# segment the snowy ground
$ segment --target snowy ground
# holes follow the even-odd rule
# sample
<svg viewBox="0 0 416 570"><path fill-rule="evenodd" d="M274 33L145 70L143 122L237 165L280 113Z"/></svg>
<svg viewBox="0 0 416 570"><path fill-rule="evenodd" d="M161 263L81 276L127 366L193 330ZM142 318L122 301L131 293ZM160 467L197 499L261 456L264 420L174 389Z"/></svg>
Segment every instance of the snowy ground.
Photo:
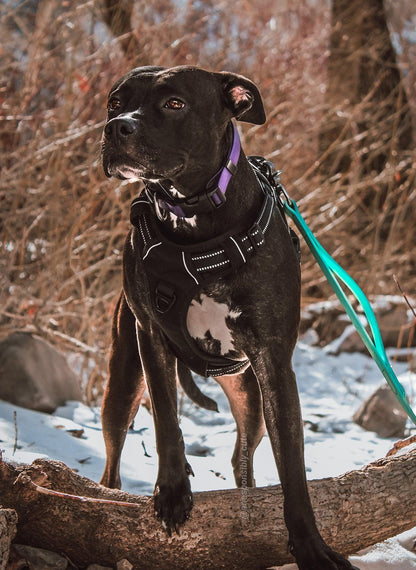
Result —
<svg viewBox="0 0 416 570"><path fill-rule="evenodd" d="M366 356L358 353L333 356L327 350L311 346L306 337L299 342L295 353L294 366L298 381L304 419L308 422L305 428L305 450L308 479L334 476L358 468L378 458L384 457L395 441L378 438L374 433L364 431L351 421L351 417L363 400L385 381L374 362ZM0 402L0 447L6 460L28 463L39 457L48 457L61 460L81 474L95 481L99 481L104 465L105 455L100 423L99 410L92 410L79 403L70 403L56 411L54 415L45 415ZM186 445L187 456L195 474L192 483L193 491L233 488L234 484L230 463L235 437L235 426L224 395L215 381L200 381L201 390L218 402L220 414L199 409L184 396L180 402L181 425ZM124 490L137 494L151 494L157 472L157 459L152 418L143 406L136 417L134 430L128 434L123 454L121 471ZM416 534L416 528L350 559L362 570L407 569L416 568L416 554L412 549ZM278 478L267 435L260 445L255 456L255 475L258 486L277 484ZM410 397L416 387L416 377L409 372L406 363L396 363L394 368ZM74 437L69 430L82 430L82 437ZM285 570L292 570L297 565L288 565ZM17 434L17 448L14 452Z"/></svg>

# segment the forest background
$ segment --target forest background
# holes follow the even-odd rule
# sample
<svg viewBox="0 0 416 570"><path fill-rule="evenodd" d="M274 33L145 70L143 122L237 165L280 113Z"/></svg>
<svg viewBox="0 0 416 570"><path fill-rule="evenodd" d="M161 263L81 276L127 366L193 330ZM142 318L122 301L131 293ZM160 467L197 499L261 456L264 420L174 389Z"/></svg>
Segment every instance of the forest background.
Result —
<svg viewBox="0 0 416 570"><path fill-rule="evenodd" d="M409 294L415 294L416 258L416 150L416 10L413 0L336 0L327 3L316 0L236 0L231 3L220 0L92 0L84 3L68 0L12 1L1 2L0 44L0 339L16 329L36 332L66 352L81 354L83 367L90 372L85 394L87 403L97 403L105 380L111 317L121 286L121 252L129 224L129 204L140 188L137 184L105 179L100 162L100 139L106 113L106 96L114 80L132 67L146 64L168 66L187 64L240 73L252 79L260 88L268 116L265 126L239 125L246 153L266 156L283 172L282 181L320 242L369 294L397 294L394 274ZM302 247L303 303L330 298L332 293L306 247Z"/></svg>

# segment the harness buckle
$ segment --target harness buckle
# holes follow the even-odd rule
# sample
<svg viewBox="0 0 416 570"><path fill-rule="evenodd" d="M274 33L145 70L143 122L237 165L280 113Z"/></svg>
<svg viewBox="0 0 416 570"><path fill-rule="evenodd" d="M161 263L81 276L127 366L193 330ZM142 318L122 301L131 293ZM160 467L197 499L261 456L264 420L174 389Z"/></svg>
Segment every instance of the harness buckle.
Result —
<svg viewBox="0 0 416 570"><path fill-rule="evenodd" d="M156 288L155 302L156 308L158 312L163 314L170 310L176 301L176 295L174 289L168 283L160 282Z"/></svg>
<svg viewBox="0 0 416 570"><path fill-rule="evenodd" d="M222 206L226 201L226 197L225 195L217 185L214 189L206 191L206 196L209 202L214 209L216 209Z"/></svg>
<svg viewBox="0 0 416 570"><path fill-rule="evenodd" d="M259 249L264 243L265 242L265 238L264 233L262 229L258 223L254 223L248 231L247 234L251 244L255 250Z"/></svg>

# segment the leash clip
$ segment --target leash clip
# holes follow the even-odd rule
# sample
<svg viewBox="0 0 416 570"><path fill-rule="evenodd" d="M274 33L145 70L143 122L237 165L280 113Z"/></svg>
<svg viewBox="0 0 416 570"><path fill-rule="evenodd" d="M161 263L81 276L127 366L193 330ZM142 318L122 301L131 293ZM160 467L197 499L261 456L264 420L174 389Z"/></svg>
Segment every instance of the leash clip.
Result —
<svg viewBox="0 0 416 570"><path fill-rule="evenodd" d="M293 202L288 193L283 185L280 180L280 176L282 172L281 170L276 170L272 162L266 160L266 163L269 169L269 179L273 185L276 190L277 196L282 206L286 205L290 207L293 203Z"/></svg>
<svg viewBox="0 0 416 570"><path fill-rule="evenodd" d="M292 208L293 202L285 188L281 183L279 178L279 180L277 184L276 183L277 197L279 201L283 208L286 205Z"/></svg>

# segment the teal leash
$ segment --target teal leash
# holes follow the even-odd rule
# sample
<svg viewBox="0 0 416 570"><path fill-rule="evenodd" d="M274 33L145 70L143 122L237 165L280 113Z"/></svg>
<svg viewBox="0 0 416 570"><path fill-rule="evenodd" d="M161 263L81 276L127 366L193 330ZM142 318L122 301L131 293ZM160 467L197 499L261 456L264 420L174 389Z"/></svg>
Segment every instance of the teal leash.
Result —
<svg viewBox="0 0 416 570"><path fill-rule="evenodd" d="M378 366L387 382L397 398L400 404L414 424L416 425L416 416L408 402L405 391L394 372L387 357L375 315L369 302L362 290L346 271L327 253L312 232L299 212L296 202L290 198L279 179L278 171L274 176L274 182L278 193L278 197L286 213L293 221L302 235L325 276L333 289L365 345ZM361 322L360 318L351 304L342 288L341 283L351 292L360 304L365 314L370 332L368 332Z"/></svg>

